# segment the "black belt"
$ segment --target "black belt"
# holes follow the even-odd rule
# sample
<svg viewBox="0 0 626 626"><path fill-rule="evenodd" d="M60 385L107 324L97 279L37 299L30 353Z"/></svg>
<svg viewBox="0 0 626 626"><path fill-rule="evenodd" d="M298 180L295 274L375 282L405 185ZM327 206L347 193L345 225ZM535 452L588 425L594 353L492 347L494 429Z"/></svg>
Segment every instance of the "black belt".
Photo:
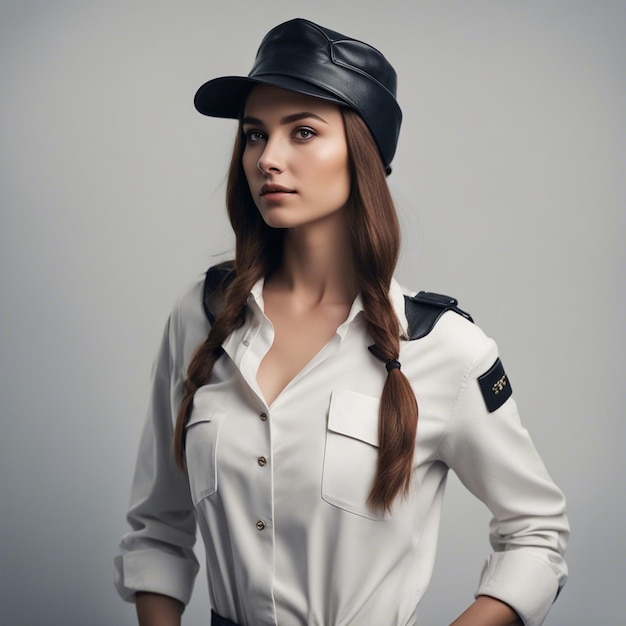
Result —
<svg viewBox="0 0 626 626"><path fill-rule="evenodd" d="M211 611L211 626L237 626L237 624L226 618L220 616L213 611Z"/></svg>

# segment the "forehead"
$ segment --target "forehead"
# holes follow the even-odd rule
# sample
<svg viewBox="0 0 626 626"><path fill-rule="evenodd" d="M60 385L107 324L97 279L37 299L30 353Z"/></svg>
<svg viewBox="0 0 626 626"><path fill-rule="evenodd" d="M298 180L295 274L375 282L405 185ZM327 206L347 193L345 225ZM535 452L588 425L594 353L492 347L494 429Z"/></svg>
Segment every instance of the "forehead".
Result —
<svg viewBox="0 0 626 626"><path fill-rule="evenodd" d="M305 111L311 112L321 116L340 116L339 106L321 99L271 86L259 85L252 89L246 101L244 109L244 115L259 118L276 114L280 115L286 112Z"/></svg>

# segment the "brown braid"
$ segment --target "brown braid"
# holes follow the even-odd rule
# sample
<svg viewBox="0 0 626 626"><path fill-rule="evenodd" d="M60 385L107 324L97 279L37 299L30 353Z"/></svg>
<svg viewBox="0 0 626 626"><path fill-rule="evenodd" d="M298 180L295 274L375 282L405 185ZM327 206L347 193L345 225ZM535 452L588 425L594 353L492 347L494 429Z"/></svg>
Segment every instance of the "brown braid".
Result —
<svg viewBox="0 0 626 626"><path fill-rule="evenodd" d="M400 347L400 329L398 320L389 298L389 289L397 261L400 244L400 232L397 216L376 146L362 119L350 110L344 110L344 120L352 171L353 191L349 209L354 243L353 247L354 261L363 302L365 318L379 357L384 361L398 360ZM382 392L379 413L379 447L377 471L368 501L373 508L388 512L396 495L405 495L410 487L417 430L418 408L416 399L410 383L400 369L394 367L389 370Z"/></svg>

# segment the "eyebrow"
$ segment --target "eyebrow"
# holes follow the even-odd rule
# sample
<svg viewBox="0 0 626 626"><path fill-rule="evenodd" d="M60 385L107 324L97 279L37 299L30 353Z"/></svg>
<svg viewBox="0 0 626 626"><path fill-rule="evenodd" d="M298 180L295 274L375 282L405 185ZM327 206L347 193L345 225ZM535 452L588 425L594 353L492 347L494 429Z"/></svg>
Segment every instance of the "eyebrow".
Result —
<svg viewBox="0 0 626 626"><path fill-rule="evenodd" d="M280 121L280 125L286 125L303 119L312 118L316 119L327 125L328 122L313 112L304 111L285 116ZM247 124L264 125L263 121L257 118L249 116L245 116L242 121L242 124Z"/></svg>

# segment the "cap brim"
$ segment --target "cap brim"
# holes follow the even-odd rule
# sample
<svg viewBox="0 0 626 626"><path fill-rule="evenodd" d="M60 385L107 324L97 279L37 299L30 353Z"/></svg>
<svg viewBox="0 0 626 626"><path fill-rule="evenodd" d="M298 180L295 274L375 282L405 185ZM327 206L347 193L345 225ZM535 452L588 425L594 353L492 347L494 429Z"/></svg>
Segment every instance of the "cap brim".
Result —
<svg viewBox="0 0 626 626"><path fill-rule="evenodd" d="M348 104L338 97L327 91L302 80L282 75L264 75L252 78L230 76L213 79L202 85L198 90L194 99L194 104L197 110L204 115L216 117L238 119L242 113L243 107L248 95L252 88L258 85L268 85L307 95L338 104L343 105Z"/></svg>

